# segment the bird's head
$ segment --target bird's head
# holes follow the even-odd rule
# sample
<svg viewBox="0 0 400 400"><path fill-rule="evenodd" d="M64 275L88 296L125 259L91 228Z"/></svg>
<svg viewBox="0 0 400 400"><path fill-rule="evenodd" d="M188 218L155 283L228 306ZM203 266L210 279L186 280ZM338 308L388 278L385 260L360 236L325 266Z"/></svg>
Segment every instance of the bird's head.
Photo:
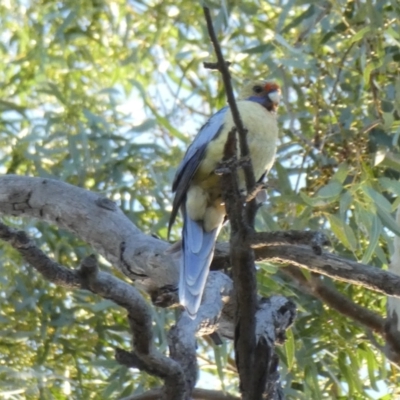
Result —
<svg viewBox="0 0 400 400"><path fill-rule="evenodd" d="M281 91L279 85L273 82L258 80L260 81L255 81L247 82L242 89L239 94L238 100L247 100L254 101L260 104L265 107L268 111L272 112L276 111L280 101L281 95Z"/></svg>

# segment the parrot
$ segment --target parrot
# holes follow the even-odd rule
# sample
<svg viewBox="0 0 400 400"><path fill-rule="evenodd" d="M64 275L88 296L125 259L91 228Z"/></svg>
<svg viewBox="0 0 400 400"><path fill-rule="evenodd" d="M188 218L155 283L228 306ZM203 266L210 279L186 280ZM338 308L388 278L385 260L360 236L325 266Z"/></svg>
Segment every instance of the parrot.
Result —
<svg viewBox="0 0 400 400"><path fill-rule="evenodd" d="M200 305L215 247L216 240L226 218L225 204L222 198L221 177L215 172L223 158L224 148L229 133L235 125L229 105L214 114L201 128L186 152L176 172L171 191L175 194L168 229L168 236L180 208L183 218L180 275L178 288L180 304L184 307L193 320L196 316ZM247 81L239 93L237 100L237 106L244 126L247 130L247 140L256 181L261 181L272 166L275 158L278 134L277 111L282 91L277 83L263 80ZM243 170L238 171L240 193L246 193L246 186Z"/></svg>

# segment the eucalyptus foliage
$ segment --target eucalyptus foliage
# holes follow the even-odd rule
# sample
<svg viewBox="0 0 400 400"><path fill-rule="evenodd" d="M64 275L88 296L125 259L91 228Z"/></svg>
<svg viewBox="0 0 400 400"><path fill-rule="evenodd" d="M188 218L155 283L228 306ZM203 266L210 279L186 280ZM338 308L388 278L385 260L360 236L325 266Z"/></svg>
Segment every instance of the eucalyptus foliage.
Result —
<svg viewBox="0 0 400 400"><path fill-rule="evenodd" d="M219 72L204 69L202 62L215 60L201 11L202 3L189 0L138 1L128 0L3 0L0 5L0 172L56 178L101 193L118 202L124 211L141 230L166 238L166 227L171 205L170 184L182 152L206 118L226 103ZM382 268L387 268L393 234L400 234L392 214L400 203L400 157L399 146L400 124L400 4L394 0L337 1L271 0L208 1L226 59L232 62L231 70L236 88L246 77L278 79L283 89L284 103L280 110L281 136L276 164L269 177L269 199L258 214L258 230L319 229L330 235L334 252ZM112 353L115 346L128 347L130 339L124 312L109 302L82 292L67 292L45 281L28 267L15 252L2 243L0 272L0 397L10 399L105 399L137 393L160 384L155 378L117 366ZM300 313L284 347L280 348L282 381L288 399L394 399L400 380L398 372L372 344L364 328L301 291L273 265L262 264L258 271L260 294L280 293L295 298ZM36 221L10 219L6 222L27 230L48 255L63 264L73 267L92 250L72 235ZM211 375L216 386L236 394L238 390L231 343L217 347L203 340L198 351L203 370L199 385ZM351 285L330 283L355 302L384 316L386 298ZM166 351L165 329L174 321L173 311L154 310L156 345ZM179 239L179 225L173 232L174 239Z"/></svg>

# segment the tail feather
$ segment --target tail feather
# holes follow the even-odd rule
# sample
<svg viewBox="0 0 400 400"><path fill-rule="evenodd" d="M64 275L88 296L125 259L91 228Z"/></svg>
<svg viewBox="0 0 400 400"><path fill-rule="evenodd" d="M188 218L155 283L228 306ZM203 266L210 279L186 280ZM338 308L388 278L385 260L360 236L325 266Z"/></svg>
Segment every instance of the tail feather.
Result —
<svg viewBox="0 0 400 400"><path fill-rule="evenodd" d="M213 257L216 239L221 227L219 227L210 232L205 232L200 222L191 220L184 212L184 222L182 238L182 257L180 273L179 294L180 302L186 309L191 317L194 318L200 305L210 266Z"/></svg>
<svg viewBox="0 0 400 400"><path fill-rule="evenodd" d="M195 221L190 220L189 216L185 216L185 224L183 237L187 240L186 244L192 253L199 253L203 245L203 232L204 234L203 228L201 224Z"/></svg>

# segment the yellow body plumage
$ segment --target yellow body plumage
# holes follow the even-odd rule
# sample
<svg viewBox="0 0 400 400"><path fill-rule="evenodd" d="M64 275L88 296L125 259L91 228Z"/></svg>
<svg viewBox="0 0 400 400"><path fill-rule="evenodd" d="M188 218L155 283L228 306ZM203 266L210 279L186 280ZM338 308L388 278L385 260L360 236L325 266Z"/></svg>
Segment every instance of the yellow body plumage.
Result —
<svg viewBox="0 0 400 400"><path fill-rule="evenodd" d="M225 218L226 212L222 197L221 177L214 172L223 158L224 149L229 133L234 126L233 118L229 107L225 107L212 116L202 128L187 151L183 160L178 168L173 184L173 189L176 193L170 218L169 229L174 221L178 211L181 207L184 221L182 231L182 250L181 269L179 285L179 296L181 304L185 307L191 317L194 318L199 308L209 269L212 259L216 240ZM236 103L244 125L247 130L247 140L256 181L260 180L264 174L270 169L274 161L278 134L278 129L276 113L280 97L280 89L276 83L263 81L246 82ZM246 186L243 172L240 168L238 173L240 190L245 192Z"/></svg>
<svg viewBox="0 0 400 400"><path fill-rule="evenodd" d="M220 179L214 172L223 157L224 148L228 134L234 125L230 109L226 114L223 128L217 137L208 144L205 156L193 178L187 194L186 205L187 212L190 218L196 221L202 221L205 231L209 232L220 225L225 215L225 208L222 203ZM264 172L270 169L274 160L278 135L278 128L275 114L270 112L259 104L251 101L242 100L237 102L238 109L244 124L248 130L247 139L256 180L260 179ZM243 171L239 171L239 184L241 190L245 191L245 183Z"/></svg>

